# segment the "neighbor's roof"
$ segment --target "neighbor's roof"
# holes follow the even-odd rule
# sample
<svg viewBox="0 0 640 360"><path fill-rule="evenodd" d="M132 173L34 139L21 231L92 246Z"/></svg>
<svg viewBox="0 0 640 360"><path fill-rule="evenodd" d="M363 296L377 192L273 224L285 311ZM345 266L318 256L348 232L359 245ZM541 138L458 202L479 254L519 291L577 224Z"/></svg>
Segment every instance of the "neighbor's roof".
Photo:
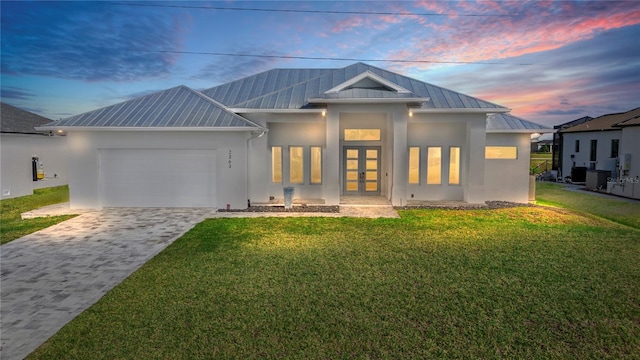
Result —
<svg viewBox="0 0 640 360"><path fill-rule="evenodd" d="M619 130L621 126L630 126L634 125L633 122L627 123L625 122L638 118L640 115L640 107L623 113L606 114L583 123L561 130L562 133L583 132L602 131ZM621 124L625 123L625 125Z"/></svg>
<svg viewBox="0 0 640 360"><path fill-rule="evenodd" d="M525 120L521 118L509 114L499 113L494 114L489 114L487 117L487 127L486 125L487 132L492 132L496 133L501 132L521 132L528 133L551 132L554 130L549 127Z"/></svg>
<svg viewBox="0 0 640 360"><path fill-rule="evenodd" d="M0 103L1 110L0 119L0 132L5 133L40 134L43 132L39 132L34 128L51 122L52 120L41 116L4 103Z"/></svg>
<svg viewBox="0 0 640 360"><path fill-rule="evenodd" d="M380 98L405 98L410 102L416 99L429 99L422 104L422 108L435 109L492 109L507 111L505 107L398 74L362 63L357 63L346 67L334 69L274 69L235 81L204 90L204 94L213 98L230 108L241 109L303 109L316 107L319 100L342 97L357 100L368 100ZM387 90L384 95L379 91L364 91L360 92L347 88L337 94L324 94L329 90L360 75L369 72L386 81L408 90L408 93L396 93Z"/></svg>
<svg viewBox="0 0 640 360"><path fill-rule="evenodd" d="M115 128L241 128L248 129L261 128L260 126L230 111L214 100L200 93L185 86L179 86L170 89L154 93L85 113L50 123L45 127L92 127Z"/></svg>
<svg viewBox="0 0 640 360"><path fill-rule="evenodd" d="M636 116L636 117L629 119L619 123L615 124L615 126L620 127L639 126L640 126L640 116Z"/></svg>

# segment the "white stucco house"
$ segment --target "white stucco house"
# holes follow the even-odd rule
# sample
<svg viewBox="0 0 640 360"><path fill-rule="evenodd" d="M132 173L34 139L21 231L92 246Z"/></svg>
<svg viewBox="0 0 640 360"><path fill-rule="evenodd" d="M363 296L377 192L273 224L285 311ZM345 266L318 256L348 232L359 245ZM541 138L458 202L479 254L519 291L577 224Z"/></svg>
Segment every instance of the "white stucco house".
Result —
<svg viewBox="0 0 640 360"><path fill-rule="evenodd" d="M296 199L314 199L323 204L338 204L344 196L378 196L395 205L404 205L413 200L451 200L480 203L490 200L528 202L530 134L552 130L509 114L508 108L362 63L357 63L343 68L323 69L274 69L201 91L181 86L54 122L41 129L66 131L70 149L69 181L72 208L92 208L130 206L153 207L161 206L180 207L246 208L248 202L261 203L283 198L283 186L294 186Z"/></svg>
<svg viewBox="0 0 640 360"><path fill-rule="evenodd" d="M0 103L1 112L0 117L0 187L2 199L31 195L34 189L58 186L67 184L67 138L63 136L50 136L49 131L39 131L34 128L51 122L52 120L4 103ZM34 164L36 168L34 173Z"/></svg>
<svg viewBox="0 0 640 360"><path fill-rule="evenodd" d="M613 194L640 199L640 140L640 107L623 113L608 114L559 130L562 146L560 168L562 175L572 177L573 182L585 182L589 173L599 172L606 173L602 177L600 186Z"/></svg>

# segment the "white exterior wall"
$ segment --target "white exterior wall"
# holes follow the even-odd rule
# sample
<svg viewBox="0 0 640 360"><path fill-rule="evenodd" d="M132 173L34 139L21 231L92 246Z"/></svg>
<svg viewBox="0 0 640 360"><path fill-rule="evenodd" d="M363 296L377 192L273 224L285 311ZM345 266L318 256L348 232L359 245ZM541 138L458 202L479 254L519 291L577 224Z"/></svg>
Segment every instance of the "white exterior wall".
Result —
<svg viewBox="0 0 640 360"><path fill-rule="evenodd" d="M72 208L101 208L99 156L100 149L179 149L216 150L216 180L217 208L223 208L228 204L233 208L246 208L247 196L247 167L246 144L249 134L245 132L213 132L147 131L74 131L68 133L69 149L69 183ZM228 158L231 150L231 159Z"/></svg>
<svg viewBox="0 0 640 360"><path fill-rule="evenodd" d="M0 137L1 170L0 186L2 199L29 195L33 194L33 189L67 185L68 154L67 137L20 134L10 134L2 133ZM43 165L46 179L33 182L31 160L34 155L38 156Z"/></svg>
<svg viewBox="0 0 640 360"><path fill-rule="evenodd" d="M521 203L528 203L529 185L530 141L530 134L510 134L488 133L486 137L486 146L517 146L517 159L513 160L503 159L485 159L485 195L487 200L506 201ZM481 155L484 159L484 148Z"/></svg>
<svg viewBox="0 0 640 360"><path fill-rule="evenodd" d="M486 114L433 114L417 113L411 118L408 131L407 155L409 146L419 146L421 150L420 185L407 185L407 195L410 200L452 200L465 201L471 203L481 203L485 202L484 183L484 176L474 176L474 174L484 174L484 146L486 138ZM438 146L442 148L442 185L426 185L427 146ZM460 185L448 185L450 147L456 146L461 148L461 154ZM403 172L408 173L408 168L404 167Z"/></svg>
<svg viewBox="0 0 640 360"><path fill-rule="evenodd" d="M622 129L620 143L619 154L621 161L620 166L620 170L617 184L611 190L611 194L640 199L640 125L633 127L626 127ZM628 173L621 172L624 170L623 158L626 154L631 154L631 161L629 167Z"/></svg>
<svg viewBox="0 0 640 360"><path fill-rule="evenodd" d="M466 143L466 121L462 119L450 119L446 122L442 122L443 117L435 114L427 116L421 116L420 122L410 122L408 128L407 152L409 147L420 147L420 184L408 184L407 189L409 200L428 200L432 201L443 200L453 200L462 201L464 197L464 186L468 179L467 166L462 165L468 163L468 147ZM438 185L426 184L427 168L427 147L442 147L442 184ZM461 154L460 185L448 185L449 163L449 154L451 146L461 147Z"/></svg>
<svg viewBox="0 0 640 360"><path fill-rule="evenodd" d="M584 132L568 133L563 134L563 154L561 174L563 177L570 176L572 167L583 167L590 168L590 152L591 140L597 140L597 147L596 170L607 170L615 172L616 160L611 158L611 139L620 139L620 146L622 146L622 131L618 130L611 131ZM575 152L575 140L580 140L580 152ZM574 158L570 157L574 154Z"/></svg>

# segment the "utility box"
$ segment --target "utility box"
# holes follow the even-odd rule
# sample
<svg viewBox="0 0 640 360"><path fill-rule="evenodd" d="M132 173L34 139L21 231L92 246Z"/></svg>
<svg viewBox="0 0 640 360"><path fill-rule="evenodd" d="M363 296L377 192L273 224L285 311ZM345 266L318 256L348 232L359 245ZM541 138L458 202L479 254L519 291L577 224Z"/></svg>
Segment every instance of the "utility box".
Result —
<svg viewBox="0 0 640 360"><path fill-rule="evenodd" d="M611 177L611 171L605 170L587 170L586 175L586 182L585 187L589 190L607 190L607 182Z"/></svg>
<svg viewBox="0 0 640 360"><path fill-rule="evenodd" d="M571 170L571 181L575 183L578 183L585 182L587 168L585 167L573 167Z"/></svg>

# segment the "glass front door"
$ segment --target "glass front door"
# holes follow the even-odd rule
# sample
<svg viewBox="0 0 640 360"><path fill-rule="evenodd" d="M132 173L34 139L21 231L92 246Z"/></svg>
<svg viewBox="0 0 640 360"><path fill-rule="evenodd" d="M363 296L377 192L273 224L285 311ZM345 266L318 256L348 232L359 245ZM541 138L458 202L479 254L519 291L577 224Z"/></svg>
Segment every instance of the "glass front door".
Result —
<svg viewBox="0 0 640 360"><path fill-rule="evenodd" d="M381 147L345 146L343 157L344 161L343 182L343 195L380 195L380 157Z"/></svg>

